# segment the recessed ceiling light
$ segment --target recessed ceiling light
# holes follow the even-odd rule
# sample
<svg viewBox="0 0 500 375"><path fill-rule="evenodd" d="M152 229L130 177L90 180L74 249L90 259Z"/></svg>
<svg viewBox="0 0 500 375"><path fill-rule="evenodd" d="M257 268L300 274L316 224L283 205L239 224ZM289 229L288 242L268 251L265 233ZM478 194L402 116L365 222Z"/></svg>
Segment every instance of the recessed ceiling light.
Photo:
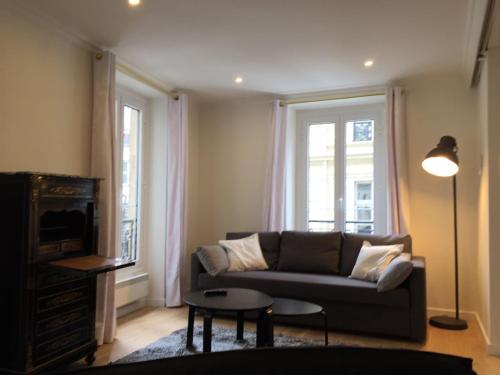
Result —
<svg viewBox="0 0 500 375"><path fill-rule="evenodd" d="M369 67L373 66L374 62L374 60L370 59L368 61L367 59L364 63L364 66L367 67Z"/></svg>
<svg viewBox="0 0 500 375"><path fill-rule="evenodd" d="M241 76L237 76L239 77L236 77L234 81L235 83L239 84L243 82L243 78Z"/></svg>
<svg viewBox="0 0 500 375"><path fill-rule="evenodd" d="M128 4L132 7L134 7L138 6L141 2L141 0L128 0Z"/></svg>

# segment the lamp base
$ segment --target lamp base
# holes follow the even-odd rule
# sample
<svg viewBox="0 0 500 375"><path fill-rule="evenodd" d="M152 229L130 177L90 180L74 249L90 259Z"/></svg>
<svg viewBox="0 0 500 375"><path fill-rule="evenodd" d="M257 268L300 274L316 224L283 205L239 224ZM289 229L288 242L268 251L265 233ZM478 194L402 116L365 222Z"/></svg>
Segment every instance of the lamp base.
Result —
<svg viewBox="0 0 500 375"><path fill-rule="evenodd" d="M453 317L442 315L444 316L435 316L430 318L429 321L430 325L443 329L454 330L464 330L468 328L467 322L461 319L457 319Z"/></svg>

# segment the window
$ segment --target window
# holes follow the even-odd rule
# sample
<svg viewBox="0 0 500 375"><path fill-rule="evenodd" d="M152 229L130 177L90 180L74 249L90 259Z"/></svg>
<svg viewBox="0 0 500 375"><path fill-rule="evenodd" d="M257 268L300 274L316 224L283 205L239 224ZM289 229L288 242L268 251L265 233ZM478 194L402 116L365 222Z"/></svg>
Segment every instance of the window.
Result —
<svg viewBox="0 0 500 375"><path fill-rule="evenodd" d="M141 100L123 91L120 93L117 105L118 111L117 119L122 136L121 141L121 231L120 235L121 243L121 257L132 260L137 261L139 257L140 223L141 205L141 175L142 165L141 148L144 109L144 105Z"/></svg>
<svg viewBox="0 0 500 375"><path fill-rule="evenodd" d="M383 119L383 103L374 105L297 111L297 120L296 219L299 228L311 231L328 231L337 230L360 233L386 233L386 180L385 127Z"/></svg>

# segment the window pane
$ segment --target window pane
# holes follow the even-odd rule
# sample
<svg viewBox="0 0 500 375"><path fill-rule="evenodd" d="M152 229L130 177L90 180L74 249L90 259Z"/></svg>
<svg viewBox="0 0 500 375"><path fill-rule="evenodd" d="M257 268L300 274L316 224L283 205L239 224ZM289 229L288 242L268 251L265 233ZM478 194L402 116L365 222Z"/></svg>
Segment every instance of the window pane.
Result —
<svg viewBox="0 0 500 375"><path fill-rule="evenodd" d="M354 121L352 127L352 134L353 134L352 138L353 142L368 141L373 141L373 121L369 120L364 120L362 121Z"/></svg>
<svg viewBox="0 0 500 375"><path fill-rule="evenodd" d="M139 204L139 186L138 182L139 174L139 152L140 120L140 111L124 105L123 114L123 141L122 164L122 258L137 260L137 231Z"/></svg>
<svg viewBox="0 0 500 375"><path fill-rule="evenodd" d="M371 200L371 194L372 196L371 187L371 183L357 183L357 200L360 201L367 201Z"/></svg>
<svg viewBox="0 0 500 375"><path fill-rule="evenodd" d="M345 172L345 208L346 232L368 233L372 233L374 228L373 221L373 206L374 208L373 194L374 158L373 135L374 120L363 120L361 121L350 121L346 123Z"/></svg>
<svg viewBox="0 0 500 375"><path fill-rule="evenodd" d="M334 186L335 164L335 124L331 123L325 124L314 124L309 126L308 161L308 230L313 231L330 231L334 229L335 211L335 193Z"/></svg>

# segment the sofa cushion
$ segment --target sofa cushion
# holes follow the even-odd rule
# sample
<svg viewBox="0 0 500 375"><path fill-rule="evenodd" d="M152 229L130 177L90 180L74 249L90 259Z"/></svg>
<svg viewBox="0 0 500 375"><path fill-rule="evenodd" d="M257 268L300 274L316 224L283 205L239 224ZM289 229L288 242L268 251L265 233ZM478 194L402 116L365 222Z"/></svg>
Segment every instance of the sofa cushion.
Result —
<svg viewBox="0 0 500 375"><path fill-rule="evenodd" d="M311 273L326 274L339 274L339 263L342 238L341 232L312 232L284 231L281 237L281 245L280 256L278 266L278 271L285 271Z"/></svg>
<svg viewBox="0 0 500 375"><path fill-rule="evenodd" d="M352 278L369 281L376 282L382 273L393 259L402 253L404 245L400 244L390 245L372 246L368 241L365 241L360 251L355 265L349 278Z"/></svg>
<svg viewBox="0 0 500 375"><path fill-rule="evenodd" d="M226 249L229 261L229 266L227 270L229 272L237 272L253 270L265 270L269 268L263 256L259 241L258 233L255 233L250 236L242 239L228 240L223 240L219 241L219 244Z"/></svg>
<svg viewBox="0 0 500 375"><path fill-rule="evenodd" d="M295 299L332 301L345 302L355 304L365 304L409 308L409 292L407 288L400 287L384 293L378 293L376 284L370 282L348 278L336 275L325 275L271 271L251 271L243 272L222 273L217 277L212 277L206 273L199 274L198 285L200 289L225 288L248 288L257 290L275 297L286 297Z"/></svg>
<svg viewBox="0 0 500 375"><path fill-rule="evenodd" d="M196 251L196 255L206 271L212 276L216 276L221 273L226 271L229 267L229 263L228 256L226 252L222 246L216 245L211 245L209 246L202 246Z"/></svg>
<svg viewBox="0 0 500 375"><path fill-rule="evenodd" d="M259 241L262 252L267 264L271 270L275 270L278 264L279 253L280 249L280 241L281 237L279 232L258 232L259 236ZM230 232L225 235L227 240L241 239L250 236L256 232Z"/></svg>
<svg viewBox="0 0 500 375"><path fill-rule="evenodd" d="M382 245L403 244L404 246L403 252L408 253L412 253L412 242L410 234L401 236L397 235L390 235L384 236L360 234L348 233L344 233L340 262L340 275L345 276L349 276L352 272L361 248L364 241L368 241L375 246Z"/></svg>
<svg viewBox="0 0 500 375"><path fill-rule="evenodd" d="M400 285L408 278L411 273L413 269L413 264L411 261L411 254L405 253L395 258L384 271L381 275L377 283L377 291L382 292L387 291L395 288Z"/></svg>

